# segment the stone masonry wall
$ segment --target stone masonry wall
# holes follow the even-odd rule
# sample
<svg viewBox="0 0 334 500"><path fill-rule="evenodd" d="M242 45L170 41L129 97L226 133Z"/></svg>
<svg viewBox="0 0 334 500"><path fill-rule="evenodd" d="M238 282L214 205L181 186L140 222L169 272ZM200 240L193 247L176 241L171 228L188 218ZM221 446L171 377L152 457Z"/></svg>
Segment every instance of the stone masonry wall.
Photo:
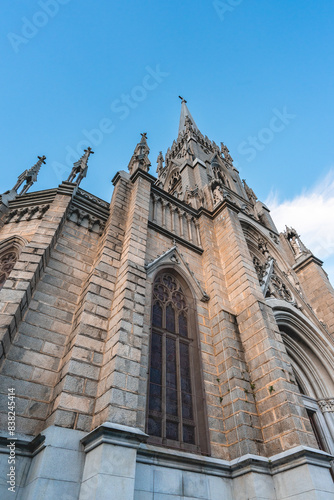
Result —
<svg viewBox="0 0 334 500"><path fill-rule="evenodd" d="M35 291L49 261L50 254L56 243L66 218L67 209L71 200L73 189L65 193L60 192L54 199L43 219L37 226L34 234L27 245L23 248L16 264L0 293L1 309L0 321L1 329L0 333L3 376L1 382L1 394L7 394L8 388L15 384L18 398L17 419L18 431L25 433L34 433L36 429L36 422L30 418L30 414L34 415L38 406L31 403L30 399L46 402L48 389L44 386L29 380L41 374L38 370L40 366L44 367L49 353L41 354L41 366L34 358L33 346L37 353L45 345L29 338L34 336L31 331L45 330L49 333L52 322L48 317L44 318L43 305L39 310L36 302L32 302L33 309L28 309ZM41 323L37 322L37 328L27 326L22 334L28 336L26 347L21 347L17 332L25 313L35 326L34 318L41 314ZM41 420L46 414L45 405L41 405ZM7 227L4 226L1 236L8 236ZM31 359L30 366L26 366L27 355ZM57 333L60 325L55 322L54 327ZM17 339L18 344L13 347L12 342ZM50 365L55 368L54 359ZM24 234L23 230L20 234ZM16 379L20 379L20 383Z"/></svg>
<svg viewBox="0 0 334 500"><path fill-rule="evenodd" d="M19 325L17 333L9 350L3 366L2 389L5 395L7 387L11 386L15 387L17 406L17 420L18 432L30 434L37 434L45 425L45 421L51 411L50 404L53 397L53 390L59 378L59 370L62 364L67 348L76 306L79 296L82 282L90 269L93 258L97 234L89 233L86 228L76 226L71 222L67 222L64 227L54 247L51 251L51 255L33 294L27 311ZM64 411L61 421L62 425L69 427L73 426L73 422Z"/></svg>
<svg viewBox="0 0 334 500"><path fill-rule="evenodd" d="M271 309L265 303L237 214L234 208L226 204L224 208L215 220L217 239L220 252L221 263L224 271L231 306L236 317L250 378L251 386L256 402L266 453L271 454L280 452L298 445L316 446L300 396L295 391L295 387L289 377L289 360Z"/></svg>
<svg viewBox="0 0 334 500"><path fill-rule="evenodd" d="M312 260L306 265L301 267L296 271L301 284L306 293L307 298L315 313L318 319L325 324L329 333L334 337L334 291L329 281L327 276L322 268L318 263Z"/></svg>

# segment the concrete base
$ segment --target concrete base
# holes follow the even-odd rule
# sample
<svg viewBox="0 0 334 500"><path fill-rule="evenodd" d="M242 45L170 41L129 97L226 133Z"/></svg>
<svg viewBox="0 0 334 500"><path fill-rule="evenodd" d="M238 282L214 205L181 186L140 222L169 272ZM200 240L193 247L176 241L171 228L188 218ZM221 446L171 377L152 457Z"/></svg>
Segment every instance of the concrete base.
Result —
<svg viewBox="0 0 334 500"><path fill-rule="evenodd" d="M0 498L4 500L10 499L25 500L108 500L113 497L119 500L306 500L329 500L334 498L334 484L329 471L331 456L321 451L303 447L299 447L269 458L247 455L230 462L152 446L144 444L148 437L138 429L107 423L88 434L78 431L56 427L47 428L41 437L30 444L18 440L16 444L16 482L15 493L8 490L7 475L9 471L8 452L5 439L1 439L0 456Z"/></svg>

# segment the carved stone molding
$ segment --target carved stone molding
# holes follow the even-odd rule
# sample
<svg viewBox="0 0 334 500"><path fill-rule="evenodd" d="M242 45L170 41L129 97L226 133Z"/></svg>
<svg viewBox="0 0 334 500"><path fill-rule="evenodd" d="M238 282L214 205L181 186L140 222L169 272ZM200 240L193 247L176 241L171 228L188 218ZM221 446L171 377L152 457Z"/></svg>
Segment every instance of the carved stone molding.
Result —
<svg viewBox="0 0 334 500"><path fill-rule="evenodd" d="M100 199L81 189L79 189L78 192L79 195L85 198L93 203L109 210L109 204L103 200Z"/></svg>
<svg viewBox="0 0 334 500"><path fill-rule="evenodd" d="M326 398L328 399L318 400L318 404L322 412L334 412L334 398Z"/></svg>
<svg viewBox="0 0 334 500"><path fill-rule="evenodd" d="M42 219L43 216L51 206L48 204L39 205L30 207L18 208L10 211L5 220L3 224L7 224L13 222L17 223L21 221L28 221L34 219Z"/></svg>
<svg viewBox="0 0 334 500"><path fill-rule="evenodd" d="M72 206L69 211L67 218L79 226L83 226L87 227L88 231L92 232L96 232L101 235L105 226L105 222L98 218L93 216L87 212L74 206Z"/></svg>
<svg viewBox="0 0 334 500"><path fill-rule="evenodd" d="M175 243L174 246L169 249L151 262L145 265L146 271L149 273L155 270L160 264L167 262L179 265L184 269L192 282L196 291L199 292L200 300L206 302L210 300L209 296L202 287L200 283L195 276L189 265L185 260L183 256L179 251Z"/></svg>

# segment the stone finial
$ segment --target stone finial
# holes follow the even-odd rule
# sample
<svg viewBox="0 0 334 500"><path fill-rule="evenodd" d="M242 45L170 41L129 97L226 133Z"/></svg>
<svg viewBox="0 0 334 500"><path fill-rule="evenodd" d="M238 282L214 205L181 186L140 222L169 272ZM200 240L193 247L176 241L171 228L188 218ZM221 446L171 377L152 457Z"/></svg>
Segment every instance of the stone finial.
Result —
<svg viewBox="0 0 334 500"><path fill-rule="evenodd" d="M42 164L45 164L46 157L43 155L42 157L38 156L38 160L35 165L29 169L24 171L18 178L17 182L14 187L12 191L16 194L20 196L26 193L33 184L33 183L37 181L37 177ZM23 187L19 194L18 190L24 182L27 183Z"/></svg>
<svg viewBox="0 0 334 500"><path fill-rule="evenodd" d="M141 141L137 145L132 156L128 166L129 171L131 176L136 170L140 169L148 172L151 165L150 161L148 157L150 150L147 144L147 133L141 133Z"/></svg>
<svg viewBox="0 0 334 500"><path fill-rule="evenodd" d="M95 154L89 146L88 148L84 150L84 153L78 161L73 164L73 167L69 177L67 180L69 182L73 182L79 186L79 183L80 185L82 179L86 177L88 168L88 159L90 155L91 154ZM75 180L74 180L77 175L78 175L77 179Z"/></svg>
<svg viewBox="0 0 334 500"><path fill-rule="evenodd" d="M244 187L245 191L250 202L254 205L258 199L256 195L252 189L248 186L245 179L242 180Z"/></svg>

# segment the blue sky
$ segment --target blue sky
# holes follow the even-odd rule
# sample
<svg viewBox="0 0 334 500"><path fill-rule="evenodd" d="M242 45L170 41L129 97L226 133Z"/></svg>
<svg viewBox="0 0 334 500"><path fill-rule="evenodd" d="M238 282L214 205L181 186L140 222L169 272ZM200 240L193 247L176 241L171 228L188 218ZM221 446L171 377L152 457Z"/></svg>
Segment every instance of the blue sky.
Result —
<svg viewBox="0 0 334 500"><path fill-rule="evenodd" d="M0 87L2 114L1 129L2 191L12 187L21 172L35 163L37 155L45 154L48 159L33 190L52 188L67 178L71 165L82 153L83 147L88 140L96 153L90 158L88 175L81 187L109 201L112 193L111 179L117 171L126 168L141 132L147 132L153 175L159 150L165 152L177 135L180 106L178 95L184 96L200 130L218 143L222 140L228 146L242 177L246 179L261 200L270 201L280 220L279 229L284 228L282 208L290 206L288 225L296 225L307 245L314 244L314 233L322 240L318 252L334 278L334 247L333 220L328 214L334 195L334 175L333 118L334 34L333 30L334 4L331 0L241 0L162 2L145 1L31 0L7 1L0 20L2 72ZM295 218L294 204L302 201L304 217ZM318 213L314 225L310 224L310 213Z"/></svg>

